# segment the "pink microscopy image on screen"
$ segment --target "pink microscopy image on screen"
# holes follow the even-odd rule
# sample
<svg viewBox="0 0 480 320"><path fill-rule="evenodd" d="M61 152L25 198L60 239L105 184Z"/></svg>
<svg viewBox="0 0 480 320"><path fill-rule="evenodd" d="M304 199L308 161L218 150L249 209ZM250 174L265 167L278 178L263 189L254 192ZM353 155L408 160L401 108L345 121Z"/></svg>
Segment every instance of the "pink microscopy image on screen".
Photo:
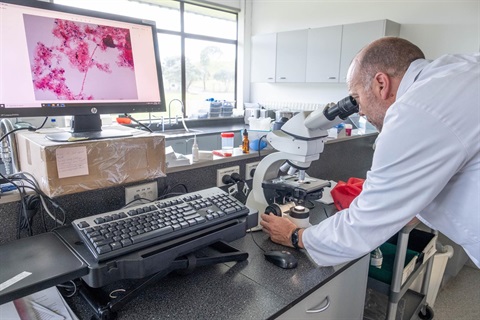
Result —
<svg viewBox="0 0 480 320"><path fill-rule="evenodd" d="M36 100L115 100L138 99L137 93L133 57L130 33L128 29L112 27L30 15L24 15L24 22L32 73L32 78Z"/></svg>

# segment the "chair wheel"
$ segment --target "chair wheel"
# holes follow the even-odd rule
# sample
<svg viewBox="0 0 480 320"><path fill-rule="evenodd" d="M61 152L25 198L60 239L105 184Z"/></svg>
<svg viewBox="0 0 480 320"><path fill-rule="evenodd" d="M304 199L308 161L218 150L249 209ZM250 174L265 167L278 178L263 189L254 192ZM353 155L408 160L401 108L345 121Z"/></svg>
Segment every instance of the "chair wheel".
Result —
<svg viewBox="0 0 480 320"><path fill-rule="evenodd" d="M423 310L418 313L419 318L423 320L432 320L434 318L434 314L433 310L430 306L426 305L425 308L425 313L422 312Z"/></svg>

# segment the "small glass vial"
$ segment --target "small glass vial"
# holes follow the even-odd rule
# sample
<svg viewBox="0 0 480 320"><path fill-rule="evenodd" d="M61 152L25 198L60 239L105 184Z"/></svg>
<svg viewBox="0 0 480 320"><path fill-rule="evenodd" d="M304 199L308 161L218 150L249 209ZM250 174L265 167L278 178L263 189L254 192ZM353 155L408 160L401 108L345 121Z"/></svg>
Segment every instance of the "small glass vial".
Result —
<svg viewBox="0 0 480 320"><path fill-rule="evenodd" d="M249 152L249 142L248 133L246 129L244 129L243 134L242 147L242 151L244 154L248 154Z"/></svg>
<svg viewBox="0 0 480 320"><path fill-rule="evenodd" d="M352 132L352 126L353 128L352 124L345 124L344 129L345 127L345 135L347 136L351 136Z"/></svg>
<svg viewBox="0 0 480 320"><path fill-rule="evenodd" d="M371 257L370 261L370 265L371 265L377 268L381 268L382 267L383 259L383 254L379 247L377 247L373 252L372 250L370 257Z"/></svg>

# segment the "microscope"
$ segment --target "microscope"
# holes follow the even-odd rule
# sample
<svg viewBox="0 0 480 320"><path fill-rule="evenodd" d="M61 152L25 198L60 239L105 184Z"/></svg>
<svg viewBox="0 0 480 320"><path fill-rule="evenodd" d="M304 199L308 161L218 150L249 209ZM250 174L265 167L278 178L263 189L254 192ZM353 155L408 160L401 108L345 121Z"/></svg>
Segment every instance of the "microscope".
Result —
<svg viewBox="0 0 480 320"><path fill-rule="evenodd" d="M329 182L308 176L305 171L309 168L313 161L318 160L324 148L324 144L328 136L328 129L342 122L349 116L359 111L358 105L354 97L348 96L336 104L332 103L327 105L323 110L307 111L298 113L284 124L280 130L275 130L268 133L266 139L277 151L268 155L258 164L253 178L252 189L247 198L246 205L261 212L289 217L298 227L308 227L308 210L305 206L305 201L320 199L324 188L330 186ZM261 228L259 223L256 230Z"/></svg>

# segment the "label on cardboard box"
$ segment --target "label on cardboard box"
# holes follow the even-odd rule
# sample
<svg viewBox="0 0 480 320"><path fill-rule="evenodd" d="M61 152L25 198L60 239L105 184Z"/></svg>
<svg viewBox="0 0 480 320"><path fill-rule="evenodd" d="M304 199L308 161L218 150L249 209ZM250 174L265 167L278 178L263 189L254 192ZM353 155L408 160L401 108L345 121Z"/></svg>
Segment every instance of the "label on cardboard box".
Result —
<svg viewBox="0 0 480 320"><path fill-rule="evenodd" d="M87 150L86 146L78 146L80 147L60 148L56 149L56 160L58 175L59 178L64 178L77 176L88 175L89 173L88 169Z"/></svg>

